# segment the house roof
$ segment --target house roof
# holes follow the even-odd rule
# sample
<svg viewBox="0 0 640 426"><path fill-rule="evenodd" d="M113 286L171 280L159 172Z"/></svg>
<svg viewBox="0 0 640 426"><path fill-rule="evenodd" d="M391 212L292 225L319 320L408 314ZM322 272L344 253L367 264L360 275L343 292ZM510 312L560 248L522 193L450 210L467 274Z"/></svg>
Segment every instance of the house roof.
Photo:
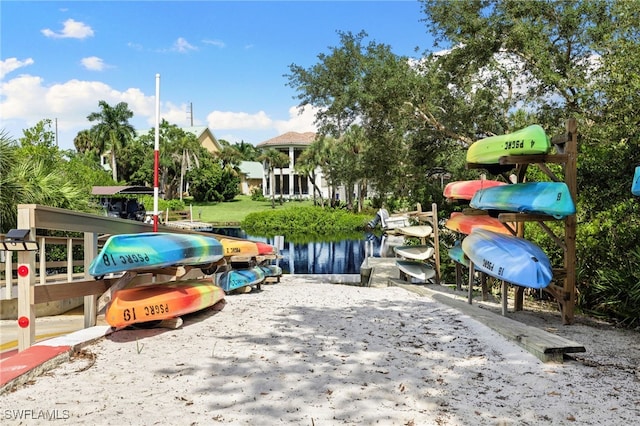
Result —
<svg viewBox="0 0 640 426"><path fill-rule="evenodd" d="M299 132L288 132L268 140L255 145L259 148L267 147L288 146L294 145L307 146L311 144L314 140L317 134L313 132L297 133Z"/></svg>
<svg viewBox="0 0 640 426"><path fill-rule="evenodd" d="M248 179L262 179L264 172L262 163L253 161L242 161L239 166L241 173L245 174Z"/></svg>

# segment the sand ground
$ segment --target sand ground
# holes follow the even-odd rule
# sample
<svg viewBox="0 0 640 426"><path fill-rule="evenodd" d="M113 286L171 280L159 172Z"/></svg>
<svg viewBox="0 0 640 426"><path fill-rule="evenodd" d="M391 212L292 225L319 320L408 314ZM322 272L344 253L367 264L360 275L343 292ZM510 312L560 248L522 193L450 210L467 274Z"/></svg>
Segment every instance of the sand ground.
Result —
<svg viewBox="0 0 640 426"><path fill-rule="evenodd" d="M561 363L544 363L473 319L426 296L420 296L397 287L367 288L308 281L301 277L285 276L280 284L262 286L262 291L228 296L225 308L218 312L209 310L185 317L182 329L121 330L83 349L75 357L28 384L0 397L1 424L174 425L376 425L631 425L640 421L640 334L579 318L574 325L563 326L556 312L524 311L510 316L584 344L587 351Z"/></svg>

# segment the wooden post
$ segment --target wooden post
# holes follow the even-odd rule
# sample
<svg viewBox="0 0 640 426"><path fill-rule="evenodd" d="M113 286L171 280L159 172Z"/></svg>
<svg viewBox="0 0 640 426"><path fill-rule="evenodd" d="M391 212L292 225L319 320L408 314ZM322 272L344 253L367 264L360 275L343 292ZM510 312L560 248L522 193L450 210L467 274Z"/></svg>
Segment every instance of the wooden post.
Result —
<svg viewBox="0 0 640 426"><path fill-rule="evenodd" d="M566 275L564 279L563 292L563 300L559 301L562 309L562 318L563 324L569 324L573 323L574 317L576 286L576 227L577 225L576 214L565 217L565 247L564 266L566 270ZM577 206L577 146L578 140L576 119L572 118L567 120L566 125L568 140L565 146L565 151L567 155L567 162L565 166L565 182L574 201Z"/></svg>
<svg viewBox="0 0 640 426"><path fill-rule="evenodd" d="M474 270L474 265L472 261L470 259L469 263L469 267L468 288L468 303L472 305L473 296L472 291L473 293Z"/></svg>
<svg viewBox="0 0 640 426"><path fill-rule="evenodd" d="M439 247L439 239L438 216L438 209L436 203L432 203L432 220L433 236L434 256L435 260L436 280L436 284L439 285L441 278L440 252Z"/></svg>
<svg viewBox="0 0 640 426"><path fill-rule="evenodd" d="M501 296L502 304L502 315L505 316L508 312L508 294L507 296L508 287L506 281L502 280L501 287L502 298Z"/></svg>

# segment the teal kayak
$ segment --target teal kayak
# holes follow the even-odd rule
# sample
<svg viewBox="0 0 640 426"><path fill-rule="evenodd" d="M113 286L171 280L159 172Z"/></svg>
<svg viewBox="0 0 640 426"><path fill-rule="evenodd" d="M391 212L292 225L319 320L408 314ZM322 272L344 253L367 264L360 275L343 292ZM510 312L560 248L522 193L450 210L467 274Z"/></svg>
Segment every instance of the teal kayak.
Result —
<svg viewBox="0 0 640 426"><path fill-rule="evenodd" d="M265 280L265 273L259 266L243 269L231 269L224 272L216 273L215 276L215 284L222 288L226 294L228 293L241 288L249 286L258 286Z"/></svg>
<svg viewBox="0 0 640 426"><path fill-rule="evenodd" d="M165 267L176 265L209 265L218 261L223 258L223 246L216 238L192 234L156 233L139 233L114 235L108 238L97 257L93 259L89 267L89 273L93 276L101 276L105 274Z"/></svg>
<svg viewBox="0 0 640 426"><path fill-rule="evenodd" d="M552 279L552 268L549 260L545 253L536 245L525 239L511 235L507 235L477 228L462 241L462 248L467 257L473 262L475 269L493 277L520 286L539 289L547 287Z"/></svg>
<svg viewBox="0 0 640 426"><path fill-rule="evenodd" d="M640 196L640 166L636 166L631 190L632 194L636 196Z"/></svg>
<svg viewBox="0 0 640 426"><path fill-rule="evenodd" d="M494 187L478 190L470 202L470 207L479 209L529 213L549 215L559 219L576 213L575 206L566 184L562 182L528 182Z"/></svg>
<svg viewBox="0 0 640 426"><path fill-rule="evenodd" d="M455 245L448 249L448 254L449 258L456 262L468 267L469 266L469 262L465 255L461 245L459 241L456 241Z"/></svg>
<svg viewBox="0 0 640 426"><path fill-rule="evenodd" d="M488 137L475 142L468 148L466 161L469 163L486 164L498 164L500 157L512 155L522 155L545 154L549 152L551 148L550 139L540 125L532 125L523 129L507 134Z"/></svg>

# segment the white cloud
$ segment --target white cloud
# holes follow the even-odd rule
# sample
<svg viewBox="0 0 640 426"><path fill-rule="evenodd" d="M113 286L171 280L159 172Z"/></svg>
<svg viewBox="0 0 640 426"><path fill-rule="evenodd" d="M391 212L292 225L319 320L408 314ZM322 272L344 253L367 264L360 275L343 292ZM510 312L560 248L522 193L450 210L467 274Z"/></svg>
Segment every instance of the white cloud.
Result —
<svg viewBox="0 0 640 426"><path fill-rule="evenodd" d="M71 38L82 39L93 36L94 32L92 28L82 22L76 21L73 19L69 19L64 22L63 28L59 33L47 28L40 31L47 37L54 38Z"/></svg>
<svg viewBox="0 0 640 426"><path fill-rule="evenodd" d="M135 115L131 123L134 127L143 126L146 118L155 115L155 101L153 96L147 96L137 88L130 88L124 91L116 90L104 83L97 81L70 80L60 84L46 85L40 76L22 75L5 82L0 82L0 91L4 95L0 102L0 129L6 129L15 137L19 137L22 129L30 127L44 118L56 119L62 142L61 148L73 148L73 138L79 130L91 128L91 123L85 118L92 112L99 111L98 102L103 99L112 106L120 102L126 102Z"/></svg>
<svg viewBox="0 0 640 426"><path fill-rule="evenodd" d="M191 45L187 40L182 37L179 37L174 43L172 49L170 50L176 51L180 53L185 53L192 50L198 50L196 46Z"/></svg>
<svg viewBox="0 0 640 426"><path fill-rule="evenodd" d="M209 128L213 130L224 129L266 129L273 128L273 121L263 110L253 114L242 112L217 111L213 111L207 115L207 121Z"/></svg>
<svg viewBox="0 0 640 426"><path fill-rule="evenodd" d="M217 47L222 48L226 47L226 45L223 41L219 40L215 40L205 39L201 41L205 44L207 44L212 45Z"/></svg>
<svg viewBox="0 0 640 426"><path fill-rule="evenodd" d="M94 56L89 57L81 58L81 63L87 70L96 71L100 71L104 70L107 66L101 58Z"/></svg>
<svg viewBox="0 0 640 426"><path fill-rule="evenodd" d="M306 132L316 132L317 129L314 123L315 119L315 115L318 110L314 106L306 105L303 110L296 106L289 108L289 120L279 120L274 123L274 126L280 134L291 131L303 133Z"/></svg>
<svg viewBox="0 0 640 426"><path fill-rule="evenodd" d="M29 58L23 61L21 61L14 57L4 60L0 60L0 79L3 79L5 75L17 69L33 64L34 62L32 58Z"/></svg>

